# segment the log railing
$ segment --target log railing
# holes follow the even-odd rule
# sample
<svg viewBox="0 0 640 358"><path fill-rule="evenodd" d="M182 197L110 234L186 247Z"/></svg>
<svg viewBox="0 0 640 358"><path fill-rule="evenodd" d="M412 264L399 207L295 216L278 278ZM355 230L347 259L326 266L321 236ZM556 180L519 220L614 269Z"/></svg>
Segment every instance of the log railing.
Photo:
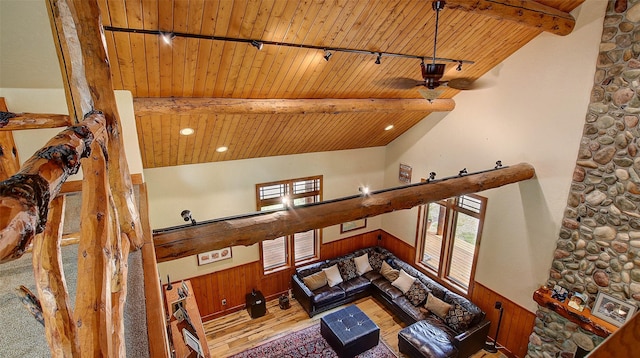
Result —
<svg viewBox="0 0 640 358"><path fill-rule="evenodd" d="M37 235L33 247L33 263L48 342L53 357L103 356L125 357L124 308L127 291L127 260L130 249L139 249L143 243L143 235L122 139L122 131L111 80L109 62L102 36L99 7L96 0L46 0L63 73L70 116L10 113L3 105L1 126L7 127L2 133L12 134L6 129L24 129L30 125L54 126L71 121L76 124L57 135L24 164L17 174L6 164L0 162L3 172L11 176L0 184L0 263L20 257ZM78 280L74 310L69 307L65 280L60 265L60 247L63 198L56 198L67 178L83 168L81 221L78 262Z"/></svg>

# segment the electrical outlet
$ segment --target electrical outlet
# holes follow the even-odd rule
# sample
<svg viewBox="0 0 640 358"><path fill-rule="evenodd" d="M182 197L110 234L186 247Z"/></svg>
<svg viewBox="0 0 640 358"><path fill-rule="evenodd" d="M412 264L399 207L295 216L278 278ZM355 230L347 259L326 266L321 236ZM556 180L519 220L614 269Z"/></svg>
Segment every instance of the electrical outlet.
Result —
<svg viewBox="0 0 640 358"><path fill-rule="evenodd" d="M226 299L222 299L222 304L224 307L227 303Z"/></svg>

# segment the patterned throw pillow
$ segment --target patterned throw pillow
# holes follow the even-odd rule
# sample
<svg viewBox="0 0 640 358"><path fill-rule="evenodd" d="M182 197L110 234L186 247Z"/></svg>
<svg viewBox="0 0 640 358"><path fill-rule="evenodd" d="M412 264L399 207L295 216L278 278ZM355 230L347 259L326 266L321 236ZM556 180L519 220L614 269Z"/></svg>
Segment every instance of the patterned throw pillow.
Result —
<svg viewBox="0 0 640 358"><path fill-rule="evenodd" d="M354 261L353 258L348 258L350 259L345 259L339 262L338 263L338 268L343 279L345 281L358 277L357 271L356 270L356 266Z"/></svg>
<svg viewBox="0 0 640 358"><path fill-rule="evenodd" d="M445 321L449 327L453 329L457 332L461 332L465 331L468 327L473 318L473 314L457 303L454 303L449 310L445 318Z"/></svg>
<svg viewBox="0 0 640 358"><path fill-rule="evenodd" d="M423 303L426 299L429 292L428 288L419 280L415 280L413 284L405 294L407 298L414 306L418 306Z"/></svg>
<svg viewBox="0 0 640 358"><path fill-rule="evenodd" d="M382 253L375 252L369 256L369 262L372 268L377 271L380 271L382 264L384 260L384 255L380 254Z"/></svg>

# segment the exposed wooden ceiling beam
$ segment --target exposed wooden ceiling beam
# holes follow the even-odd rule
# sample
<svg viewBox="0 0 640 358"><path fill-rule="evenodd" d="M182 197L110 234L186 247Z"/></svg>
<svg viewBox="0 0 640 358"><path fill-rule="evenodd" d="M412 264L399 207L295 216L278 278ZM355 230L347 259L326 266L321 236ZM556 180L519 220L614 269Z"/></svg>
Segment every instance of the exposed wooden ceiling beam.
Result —
<svg viewBox="0 0 640 358"><path fill-rule="evenodd" d="M395 188L370 195L347 198L293 209L233 218L226 218L203 224L183 228L156 234L154 238L157 258L159 262L190 256L199 253L231 246L242 245L248 246L264 240L272 239L286 235L329 226L403 209L407 209L430 202L493 188L533 178L535 171L531 164L521 163L510 167L457 177L437 182L416 184Z"/></svg>
<svg viewBox="0 0 640 358"><path fill-rule="evenodd" d="M543 31L563 36L572 32L575 26L575 18L570 14L540 3L528 0L446 0L446 7L452 9L476 13L503 20L511 21Z"/></svg>
<svg viewBox="0 0 640 358"><path fill-rule="evenodd" d="M419 111L423 112L450 111L454 109L456 103L451 99L438 99L430 101L423 99L249 99L227 98L134 98L134 105L135 115L168 114L193 115L206 114L284 114L376 112Z"/></svg>

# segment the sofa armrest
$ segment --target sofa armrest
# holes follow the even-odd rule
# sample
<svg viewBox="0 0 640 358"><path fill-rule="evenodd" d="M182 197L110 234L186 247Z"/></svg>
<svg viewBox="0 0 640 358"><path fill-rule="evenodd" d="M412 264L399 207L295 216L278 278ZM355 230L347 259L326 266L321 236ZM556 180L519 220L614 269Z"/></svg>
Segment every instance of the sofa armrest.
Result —
<svg viewBox="0 0 640 358"><path fill-rule="evenodd" d="M294 297L301 305L309 315L311 318L313 315L312 298L314 294L298 277L295 273L292 277L292 292Z"/></svg>
<svg viewBox="0 0 640 358"><path fill-rule="evenodd" d="M455 336L453 344L458 349L460 358L469 357L481 349L483 349L488 335L491 322L486 319L473 327Z"/></svg>

